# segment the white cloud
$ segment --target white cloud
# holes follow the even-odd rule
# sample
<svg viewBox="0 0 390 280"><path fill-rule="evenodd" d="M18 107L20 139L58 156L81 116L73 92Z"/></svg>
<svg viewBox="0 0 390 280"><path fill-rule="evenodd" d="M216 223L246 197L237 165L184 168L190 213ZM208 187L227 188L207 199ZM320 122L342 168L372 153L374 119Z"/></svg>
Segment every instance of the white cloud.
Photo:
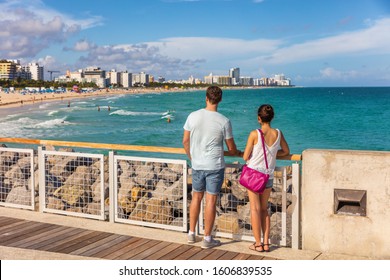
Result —
<svg viewBox="0 0 390 280"><path fill-rule="evenodd" d="M390 54L390 18L384 18L373 22L370 26L364 29L335 36L310 41L281 48L273 52L269 55L258 57L257 61L267 64L283 64L306 61L321 59L329 57L369 54Z"/></svg>
<svg viewBox="0 0 390 280"><path fill-rule="evenodd" d="M266 39L248 40L227 38L193 37L174 37L162 39L158 42L148 42L147 45L158 47L163 55L174 57L182 58L182 59L190 57L194 58L211 60L218 59L224 59L228 57L232 58L254 56L268 53L275 50L282 44L282 40L268 40Z"/></svg>
<svg viewBox="0 0 390 280"><path fill-rule="evenodd" d="M66 47L63 48L64 51L71 51L82 52L89 51L96 48L97 46L97 45L89 41L84 39L77 42L75 44L72 48Z"/></svg>
<svg viewBox="0 0 390 280"><path fill-rule="evenodd" d="M202 60L173 58L162 55L157 47L144 44L136 44L132 45L115 45L99 46L89 49L87 55L80 58L77 64L77 68L83 68L87 66L97 65L104 69L110 69L114 68L120 71L128 70L130 72L136 72L145 71L149 73L167 73L178 77L183 76L187 78L187 73L191 70L196 69L198 64L203 62Z"/></svg>
<svg viewBox="0 0 390 280"><path fill-rule="evenodd" d="M68 37L82 29L88 28L100 24L101 20L99 17L87 17L81 20L77 20L67 15L56 11L45 6L41 0L33 0L28 2L16 0L6 0L0 4L0 24L1 28L0 33L0 57L11 58L19 58L34 57L37 53L46 48L54 43L64 42Z"/></svg>
<svg viewBox="0 0 390 280"><path fill-rule="evenodd" d="M358 77L358 71L354 70L344 71L337 70L331 67L328 67L320 70L321 78L320 76L321 79L336 80L348 80L352 78L353 79L357 77Z"/></svg>

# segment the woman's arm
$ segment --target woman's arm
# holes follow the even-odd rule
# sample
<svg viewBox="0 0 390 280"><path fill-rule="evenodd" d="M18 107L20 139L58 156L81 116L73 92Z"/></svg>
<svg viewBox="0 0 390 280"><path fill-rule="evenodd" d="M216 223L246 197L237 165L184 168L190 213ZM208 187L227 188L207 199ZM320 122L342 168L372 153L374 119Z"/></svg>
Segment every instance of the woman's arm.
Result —
<svg viewBox="0 0 390 280"><path fill-rule="evenodd" d="M247 143L243 154L243 159L246 161L250 159L252 152L254 144L254 141L257 137L257 133L255 129L253 132L252 130L248 137Z"/></svg>
<svg viewBox="0 0 390 280"><path fill-rule="evenodd" d="M281 149L277 151L277 156L285 156L290 154L290 150L288 144L285 139L283 134L280 130L281 135L281 139L280 143Z"/></svg>

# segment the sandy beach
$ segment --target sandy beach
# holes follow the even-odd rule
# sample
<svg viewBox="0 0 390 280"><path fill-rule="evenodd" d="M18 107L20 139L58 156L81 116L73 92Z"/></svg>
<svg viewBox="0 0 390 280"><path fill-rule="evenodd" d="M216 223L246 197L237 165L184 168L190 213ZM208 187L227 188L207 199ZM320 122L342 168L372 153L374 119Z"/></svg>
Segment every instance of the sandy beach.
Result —
<svg viewBox="0 0 390 280"><path fill-rule="evenodd" d="M63 93L32 93L22 94L21 91L16 91L9 93L5 93L4 91L0 91L0 110L13 108L20 107L27 105L32 105L36 103L41 103L53 101L64 100L69 100L73 99L89 97L98 96L105 96L113 94L133 94L152 93L175 92L182 91L185 89L173 89L169 90L163 89L141 88L135 89L105 89L97 90L92 92L78 93L71 91L67 91Z"/></svg>

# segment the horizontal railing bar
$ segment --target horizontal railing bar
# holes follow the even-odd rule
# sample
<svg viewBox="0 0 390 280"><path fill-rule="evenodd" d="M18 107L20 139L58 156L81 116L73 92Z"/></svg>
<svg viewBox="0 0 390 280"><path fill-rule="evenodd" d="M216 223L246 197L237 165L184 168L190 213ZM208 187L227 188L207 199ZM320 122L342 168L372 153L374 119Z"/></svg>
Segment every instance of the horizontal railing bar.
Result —
<svg viewBox="0 0 390 280"><path fill-rule="evenodd" d="M164 153L179 154L186 154L184 148L163 147L155 146L144 146L121 144L93 143L89 142L75 142L69 141L47 140L32 139L22 138L6 138L0 137L0 142L11 143L42 145L63 146L67 147L90 148L100 149L115 150L137 151L146 152ZM298 161L302 160L302 154L291 154L289 155L276 158L280 160L285 160ZM225 152L225 156L232 156L227 152Z"/></svg>

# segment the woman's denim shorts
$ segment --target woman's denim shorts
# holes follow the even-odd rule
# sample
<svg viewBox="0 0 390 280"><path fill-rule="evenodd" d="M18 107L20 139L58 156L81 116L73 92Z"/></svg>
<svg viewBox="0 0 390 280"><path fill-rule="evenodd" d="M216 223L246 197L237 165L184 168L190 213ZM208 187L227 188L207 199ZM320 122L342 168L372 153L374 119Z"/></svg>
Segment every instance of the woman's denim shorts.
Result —
<svg viewBox="0 0 390 280"><path fill-rule="evenodd" d="M273 186L274 179L270 179L267 181L266 188L272 188Z"/></svg>

